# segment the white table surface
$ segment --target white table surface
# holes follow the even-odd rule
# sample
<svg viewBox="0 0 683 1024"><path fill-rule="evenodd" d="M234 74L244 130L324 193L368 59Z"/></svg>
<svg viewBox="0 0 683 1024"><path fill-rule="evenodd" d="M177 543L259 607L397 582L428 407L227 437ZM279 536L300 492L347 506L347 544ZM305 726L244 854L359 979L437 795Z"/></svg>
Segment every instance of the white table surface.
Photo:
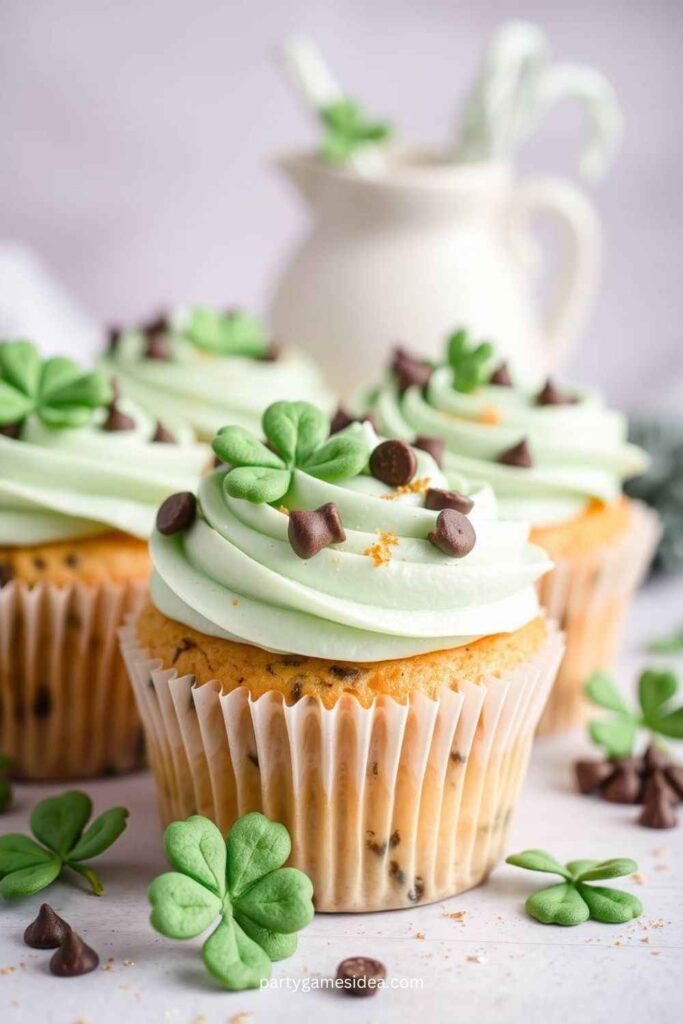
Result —
<svg viewBox="0 0 683 1024"><path fill-rule="evenodd" d="M522 907L527 894L553 878L500 865L486 885L445 902L426 907L369 915L318 915L302 934L296 955L274 966L273 977L282 981L280 990L225 993L205 973L199 954L200 940L177 942L158 936L149 925L145 887L165 867L151 777L147 774L87 784L98 811L123 802L131 811L129 830L99 864L107 892L101 900L85 894L75 885L59 882L42 895L0 906L0 1024L135 1024L257 1024L274 1021L376 1022L455 1021L459 1024L552 1024L557 1021L672 1024L683 1020L683 828L656 832L633 824L638 810L577 795L573 790L571 761L590 747L579 734L556 740L538 741L509 844L510 853L529 847L546 848L561 860L631 856L639 863L640 878L615 881L640 896L645 916L623 927L590 923L574 928L543 926L527 918ZM91 975L70 979L53 978L46 969L50 953L27 948L21 934L44 898L99 952L103 966ZM634 604L621 663L623 682L630 682L644 661L643 640L683 624L683 579L647 586ZM354 999L338 992L302 988L334 973L338 961L350 955L371 955L385 963L389 979L414 979L420 987L385 990L370 998ZM31 805L42 796L66 787L20 786L15 811L0 820L0 831L24 830ZM449 916L463 910L464 921Z"/></svg>

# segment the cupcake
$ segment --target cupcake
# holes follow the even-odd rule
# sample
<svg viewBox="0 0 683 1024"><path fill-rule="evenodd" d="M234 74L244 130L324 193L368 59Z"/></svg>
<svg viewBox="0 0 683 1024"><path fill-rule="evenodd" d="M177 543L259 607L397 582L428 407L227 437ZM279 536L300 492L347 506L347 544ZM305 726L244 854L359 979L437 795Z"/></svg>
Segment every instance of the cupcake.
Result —
<svg viewBox="0 0 683 1024"><path fill-rule="evenodd" d="M189 428L151 419L127 400L117 397L102 372L88 372L65 357L42 360L33 344L21 341L0 343L0 750L10 758L17 777L35 779L68 778L129 770L142 764L141 729L116 643L116 631L124 616L142 604L149 573L148 539L159 502L178 487L192 488L209 459L208 448L195 442Z"/></svg>
<svg viewBox="0 0 683 1024"><path fill-rule="evenodd" d="M587 388L561 389L550 380L536 393L514 385L506 365L496 363L494 349L486 343L471 347L463 330L450 337L446 363L434 367L398 348L383 384L360 400L385 434L429 447L438 457L447 479L453 483L464 473L475 484L489 484L495 491L502 518L527 521L532 524L531 541L547 549L555 568L538 583L542 604L566 634L567 652L539 728L543 734L581 725L585 712L583 685L594 670L611 668L616 653L620 630L631 598L652 557L659 530L656 518L644 505L624 498L621 484L645 468L645 453L626 441L627 427L625 416L606 407L600 395Z"/></svg>
<svg viewBox="0 0 683 1024"><path fill-rule="evenodd" d="M193 427L200 438L209 442L227 421L254 431L258 431L263 410L278 399L309 399L329 411L334 407L334 400L315 364L301 352L290 349L282 350L270 341L267 331L258 319L240 311L223 312L202 306L178 310L168 317L160 317L136 329L110 332L108 350L98 363L107 374L116 374L125 392L154 416L164 416L169 408Z"/></svg>
<svg viewBox="0 0 683 1024"><path fill-rule="evenodd" d="M500 857L525 771L533 735L562 653L557 628L539 611L535 582L551 565L542 550L528 543L528 526L498 520L492 488L450 487L430 454L395 440L380 441L369 423L355 424L328 438L330 422L320 410L306 403L275 403L263 416L265 444L239 427L223 428L212 445L224 464L200 481L196 503L179 494L161 505L150 547L153 564L150 603L121 630L122 647L144 724L164 821L206 814L225 832L240 814L256 809L285 824L292 837L292 863L312 877L318 911L364 911L403 907L444 898L482 882Z"/></svg>

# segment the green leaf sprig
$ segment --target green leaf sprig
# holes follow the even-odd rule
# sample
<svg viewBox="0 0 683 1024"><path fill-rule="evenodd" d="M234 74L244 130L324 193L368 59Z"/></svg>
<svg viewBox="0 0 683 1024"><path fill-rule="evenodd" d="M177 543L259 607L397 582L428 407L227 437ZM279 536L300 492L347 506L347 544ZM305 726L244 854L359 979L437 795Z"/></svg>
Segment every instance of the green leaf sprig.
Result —
<svg viewBox="0 0 683 1024"><path fill-rule="evenodd" d="M668 635L654 639L648 644L647 648L650 653L659 654L683 654L683 626Z"/></svg>
<svg viewBox="0 0 683 1024"><path fill-rule="evenodd" d="M639 676L638 693L639 709L634 711L630 709L612 678L602 672L597 672L585 683L585 693L593 703L613 713L611 717L590 721L589 734L594 743L605 749L608 758L624 758L632 754L637 735L639 729L647 729L650 733L672 739L683 739L683 704L677 708L671 708L671 702L678 690L678 678L673 672L647 669Z"/></svg>
<svg viewBox="0 0 683 1024"><path fill-rule="evenodd" d="M54 357L42 360L34 344L24 340L0 342L0 427L23 421L29 414L36 414L45 425L54 428L71 428L85 425L90 419L93 411L108 404L112 399L112 389L105 375L99 371L87 371L67 357Z"/></svg>
<svg viewBox="0 0 683 1024"><path fill-rule="evenodd" d="M198 348L224 356L240 356L254 358L264 357L269 348L269 338L264 324L257 318L240 310L222 311L207 306L197 306L190 309L187 319L181 329L182 335Z"/></svg>
<svg viewBox="0 0 683 1024"><path fill-rule="evenodd" d="M450 336L447 343L447 360L453 370L453 387L463 393L470 393L485 382L487 378L487 368L494 351L492 344L485 341L475 345L470 345L468 333L465 329L459 329Z"/></svg>
<svg viewBox="0 0 683 1024"><path fill-rule="evenodd" d="M506 863L529 870L559 875L564 881L535 893L527 899L525 907L529 915L544 924L575 926L590 919L604 923L623 924L641 915L643 911L640 901L629 893L608 887L588 885L589 882L631 875L637 871L637 864L629 858L617 858L604 861L580 860L569 862L564 866L545 851L532 849L506 857Z"/></svg>
<svg viewBox="0 0 683 1024"><path fill-rule="evenodd" d="M92 802L85 793L73 790L44 800L36 805L31 815L30 827L38 842L22 834L8 834L0 836L0 895L7 898L31 895L40 891L56 880L66 866L87 879L94 895L101 895L104 889L96 873L82 862L98 856L114 843L125 829L128 811L121 807L112 808L99 816L85 829L92 814Z"/></svg>
<svg viewBox="0 0 683 1024"><path fill-rule="evenodd" d="M263 413L262 426L270 448L260 441L244 428L237 426L222 427L213 442L213 449L222 461L233 467L224 477L224 487L228 495L258 503L279 501L290 488L294 470L299 469L314 477L327 481L336 481L356 476L366 467L369 456L368 447L358 434L342 432L329 438L330 420L318 407L305 402L283 402L275 402Z"/></svg>
<svg viewBox="0 0 683 1024"><path fill-rule="evenodd" d="M0 754L0 814L6 813L11 807L13 797L11 781L9 777L10 759L4 755Z"/></svg>
<svg viewBox="0 0 683 1024"><path fill-rule="evenodd" d="M311 922L313 916L312 885L307 876L297 869L281 867L292 852L288 829L253 811L237 820L225 841L216 825L204 817L196 816L169 825L164 835L166 853L175 870L157 877L147 893L152 907L151 924L158 931L169 938L184 939L196 937L218 920L217 926L203 945L202 955L207 969L226 989L235 990L258 987L271 973L271 962L291 956L297 947L297 932Z"/></svg>
<svg viewBox="0 0 683 1024"><path fill-rule="evenodd" d="M365 119L360 106L356 101L344 98L321 109L320 115L325 130L321 150L321 157L332 163L344 163L360 148L369 144L382 144L388 141L392 133L391 126L385 122L371 122Z"/></svg>

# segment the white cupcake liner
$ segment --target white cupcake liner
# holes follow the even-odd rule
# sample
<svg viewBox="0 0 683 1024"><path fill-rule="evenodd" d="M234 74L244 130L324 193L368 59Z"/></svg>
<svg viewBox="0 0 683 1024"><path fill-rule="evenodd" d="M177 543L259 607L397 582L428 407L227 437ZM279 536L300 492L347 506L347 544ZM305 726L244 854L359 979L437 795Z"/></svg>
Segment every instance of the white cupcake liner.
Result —
<svg viewBox="0 0 683 1024"><path fill-rule="evenodd" d="M127 616L142 609L147 591L145 583L58 586L44 583L31 587L16 579L0 589L0 749L11 761L13 776L24 779L63 779L120 773L140 767L144 761L144 738L117 642L117 630Z"/></svg>
<svg viewBox="0 0 683 1024"><path fill-rule="evenodd" d="M244 685L224 695L217 680L197 687L193 675L180 676L138 647L134 615L120 632L122 648L142 718L164 823L198 813L211 817L225 834L237 817L255 809L286 825L292 837L291 863L311 876L318 911L364 911L396 908L446 898L481 882L500 858L527 764L534 732L564 649L560 633L551 623L542 649L524 664L478 685L459 678L456 691L443 686L435 700L416 692L405 705L383 694L366 709L349 693L328 710L317 697L305 696L289 707L275 690L253 700Z"/></svg>
<svg viewBox="0 0 683 1024"><path fill-rule="evenodd" d="M615 541L594 552L556 560L553 570L539 580L538 589L541 603L549 615L559 624L566 636L566 653L539 725L538 734L550 734L581 726L586 721L589 705L584 696L584 683L596 670L610 670L614 664L629 603L648 570L661 534L659 519L653 511L640 502L630 501L631 524Z"/></svg>

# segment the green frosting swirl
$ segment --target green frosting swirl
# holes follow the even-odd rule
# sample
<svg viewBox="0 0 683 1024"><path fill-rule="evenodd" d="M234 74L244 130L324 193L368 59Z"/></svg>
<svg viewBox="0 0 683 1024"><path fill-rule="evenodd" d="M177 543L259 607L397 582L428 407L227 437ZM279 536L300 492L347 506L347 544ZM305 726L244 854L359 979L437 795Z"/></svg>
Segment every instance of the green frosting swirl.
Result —
<svg viewBox="0 0 683 1024"><path fill-rule="evenodd" d="M495 490L502 517L542 526L562 522L583 512L593 500L610 502L620 497L622 481L641 472L647 462L642 450L627 442L627 419L618 412L608 409L597 392L584 388L572 392L577 401L563 405L538 405L535 396L519 388L483 384L466 393L455 388L452 366L436 367L425 390L413 385L400 394L393 371L389 371L379 388L359 398L358 406L372 411L382 433L412 442L417 435L441 437L446 443L443 469L450 481L464 474L476 487L487 483ZM499 464L501 454L526 438L534 462L530 469Z"/></svg>
<svg viewBox="0 0 683 1024"><path fill-rule="evenodd" d="M292 469L289 489L280 502L258 503L233 496L224 483L230 470L223 466L200 482L197 519L187 531L166 537L155 531L150 544L154 568L151 586L154 603L166 615L208 635L245 642L268 650L350 661L377 661L459 646L483 635L517 630L539 613L534 581L551 566L544 552L528 543L528 527L522 523L498 522L494 494L487 486L475 490L470 518L477 535L475 547L462 559L448 557L426 539L435 526L438 513L424 508L425 487L446 487L446 480L431 457L417 449L416 485L395 491L365 472L345 479L322 479L296 467ZM347 539L304 561L294 553L288 539L288 510L315 509L332 501L337 506ZM362 440L369 453L379 442L370 424L355 424L345 433ZM461 492L468 489L463 480L456 481Z"/></svg>

